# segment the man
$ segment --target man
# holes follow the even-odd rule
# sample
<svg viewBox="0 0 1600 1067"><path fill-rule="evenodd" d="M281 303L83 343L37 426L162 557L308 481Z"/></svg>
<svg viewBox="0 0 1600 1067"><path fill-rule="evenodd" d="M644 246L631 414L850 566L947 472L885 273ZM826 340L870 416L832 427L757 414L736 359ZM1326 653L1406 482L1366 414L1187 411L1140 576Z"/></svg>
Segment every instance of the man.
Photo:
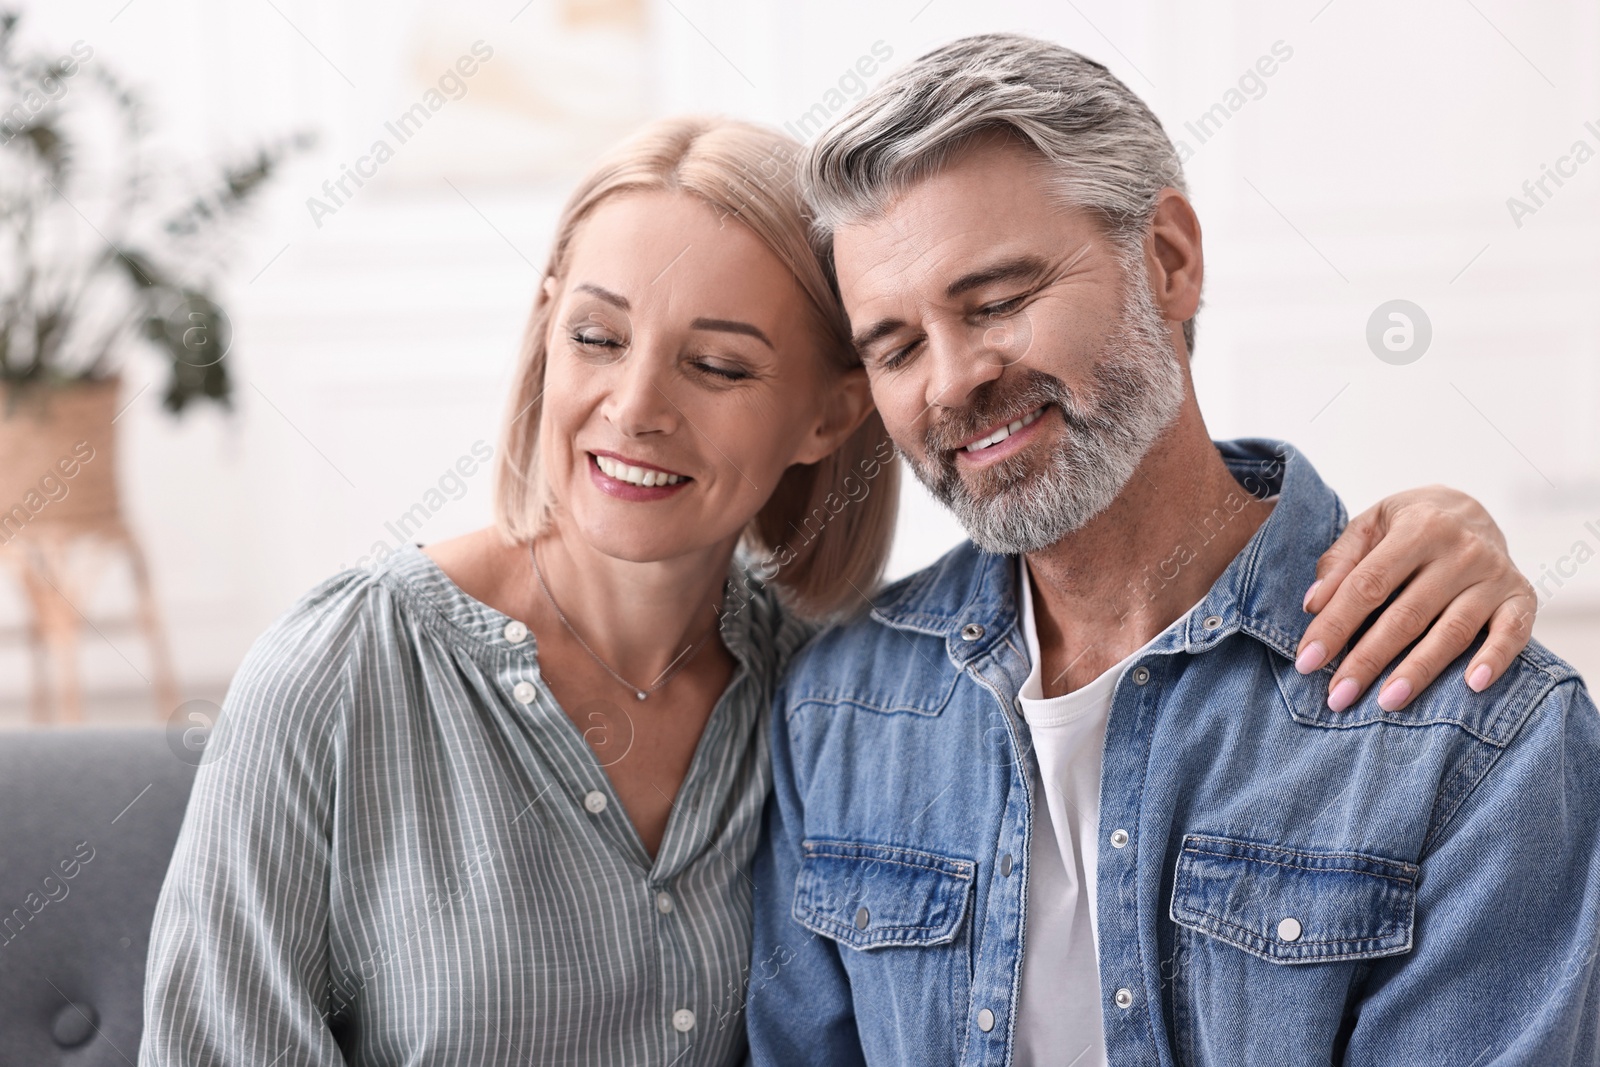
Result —
<svg viewBox="0 0 1600 1067"><path fill-rule="evenodd" d="M1574 670L1534 642L1481 697L1464 677L1471 652L1425 693L1335 686L1328 650L1296 646L1307 626L1302 597L1347 514L1305 458L1282 442L1210 442L1187 368L1202 280L1201 236L1172 146L1149 110L1102 67L1058 46L1014 36L981 36L932 52L877 89L810 149L807 181L880 412L917 476L960 517L973 541L878 597L870 614L822 636L800 657L774 709L775 793L756 870L756 931L747 1025L756 1064L1595 1064L1600 1003L1600 717Z"/></svg>

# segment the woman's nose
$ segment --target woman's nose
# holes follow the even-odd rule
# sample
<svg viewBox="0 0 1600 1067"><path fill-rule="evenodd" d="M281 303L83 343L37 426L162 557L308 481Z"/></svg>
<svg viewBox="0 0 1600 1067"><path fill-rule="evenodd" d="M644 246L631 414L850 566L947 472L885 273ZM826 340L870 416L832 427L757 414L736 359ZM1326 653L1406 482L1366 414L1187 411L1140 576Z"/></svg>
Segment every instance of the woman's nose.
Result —
<svg viewBox="0 0 1600 1067"><path fill-rule="evenodd" d="M668 433L674 429L681 414L669 394L671 356L636 342L634 348L607 372L611 380L601 412L622 434L630 437L653 433Z"/></svg>

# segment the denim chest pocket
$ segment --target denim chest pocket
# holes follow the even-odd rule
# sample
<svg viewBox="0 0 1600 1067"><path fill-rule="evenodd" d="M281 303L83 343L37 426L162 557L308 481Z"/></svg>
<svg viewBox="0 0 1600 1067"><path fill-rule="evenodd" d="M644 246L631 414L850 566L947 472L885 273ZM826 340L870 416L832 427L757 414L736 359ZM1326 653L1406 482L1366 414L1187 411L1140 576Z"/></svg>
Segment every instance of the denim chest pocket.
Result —
<svg viewBox="0 0 1600 1067"><path fill-rule="evenodd" d="M933 718L941 715L965 676L942 657L932 670L923 656L900 656L895 659L875 659L867 670L841 669L816 678L813 671L806 673L806 684L790 693L790 716L804 708L862 710L892 717Z"/></svg>
<svg viewBox="0 0 1600 1067"><path fill-rule="evenodd" d="M961 930L971 896L975 867L972 861L911 849L884 845L828 840L804 840L792 914L802 925L853 949L863 950L894 946L935 946L953 943Z"/></svg>
<svg viewBox="0 0 1600 1067"><path fill-rule="evenodd" d="M1299 964L1384 957L1408 952L1412 947L1418 866L1358 852L1283 848L1219 836L1192 834L1185 836L1177 865L1170 915L1174 922L1276 964Z"/></svg>
<svg viewBox="0 0 1600 1067"><path fill-rule="evenodd" d="M814 685L793 695L791 714L808 706L827 708L846 707L888 716L938 717L949 703L963 676L959 671L930 672L917 656L905 656L905 662L895 667L874 667L870 676L833 681L826 685Z"/></svg>

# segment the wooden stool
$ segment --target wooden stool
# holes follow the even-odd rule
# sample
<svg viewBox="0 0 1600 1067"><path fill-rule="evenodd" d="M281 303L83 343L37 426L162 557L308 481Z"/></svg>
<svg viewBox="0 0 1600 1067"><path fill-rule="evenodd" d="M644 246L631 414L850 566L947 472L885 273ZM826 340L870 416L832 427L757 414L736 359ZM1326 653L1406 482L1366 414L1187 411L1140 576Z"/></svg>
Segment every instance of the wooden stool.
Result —
<svg viewBox="0 0 1600 1067"><path fill-rule="evenodd" d="M91 521L34 521L20 534L0 544L0 562L19 575L32 616L25 628L33 656L30 715L36 725L53 721L76 723L83 721L82 694L78 670L78 645L82 628L88 626L108 642L152 688L158 719L163 721L178 707L178 692L158 608L155 603L142 548L118 515ZM92 620L81 610L107 564L119 557L128 562L137 600L135 615L122 619ZM139 630L148 650L149 672L142 671L108 638L107 632Z"/></svg>

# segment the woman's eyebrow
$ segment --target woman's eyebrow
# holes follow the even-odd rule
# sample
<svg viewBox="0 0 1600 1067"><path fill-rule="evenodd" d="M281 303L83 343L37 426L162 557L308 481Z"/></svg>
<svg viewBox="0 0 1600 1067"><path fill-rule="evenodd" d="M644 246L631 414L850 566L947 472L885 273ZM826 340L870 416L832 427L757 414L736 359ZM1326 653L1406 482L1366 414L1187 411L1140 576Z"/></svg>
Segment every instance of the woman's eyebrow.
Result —
<svg viewBox="0 0 1600 1067"><path fill-rule="evenodd" d="M775 350L775 347L765 333L753 324L735 320L704 318L696 318L691 324L692 329L726 332L750 336L759 340L769 348Z"/></svg>
<svg viewBox="0 0 1600 1067"><path fill-rule="evenodd" d="M589 293L625 311L630 309L629 301L624 297L593 283L580 283L574 287L574 291Z"/></svg>
<svg viewBox="0 0 1600 1067"><path fill-rule="evenodd" d="M692 329L734 333L753 337L775 351L775 347L766 333L753 324L741 321L701 317L694 320L691 324ZM574 291L584 292L595 296L625 311L632 309L626 298L599 285L585 282L574 286Z"/></svg>

